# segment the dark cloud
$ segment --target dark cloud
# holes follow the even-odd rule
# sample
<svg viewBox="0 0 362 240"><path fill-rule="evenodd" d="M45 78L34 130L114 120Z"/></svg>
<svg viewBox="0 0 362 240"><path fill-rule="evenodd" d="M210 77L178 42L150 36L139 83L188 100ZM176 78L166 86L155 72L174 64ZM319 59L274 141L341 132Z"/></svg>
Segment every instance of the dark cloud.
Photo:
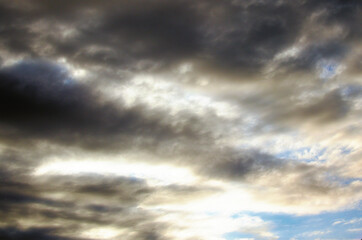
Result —
<svg viewBox="0 0 362 240"><path fill-rule="evenodd" d="M44 2L32 1L35 8L21 13L27 17L18 19L19 24L14 27L6 27L3 32L6 40L5 44L8 49L13 49L11 45L22 42L24 52L29 52L33 48L32 41L43 42L50 50L42 57L59 56L64 56L81 63L91 63L110 66L121 66L134 69L138 62L154 61L164 64L181 59L199 52L200 47L199 18L190 5L180 1L169 2L165 1L138 1L130 4L124 1L112 1L106 4L95 1L89 1L85 6L83 1L76 1L71 4L60 2ZM50 29L49 34L42 32L33 34L26 26L30 22L43 24L45 18L56 25L64 24L66 28L73 28L78 32L76 37L65 38L59 37L59 34ZM3 11L14 10L4 4ZM16 32L11 32L13 28L19 33L24 33L19 37ZM20 43L18 47L14 46L14 51L20 49ZM36 57L41 54L35 51ZM26 35L26 31L30 33L34 35Z"/></svg>
<svg viewBox="0 0 362 240"><path fill-rule="evenodd" d="M261 152L254 150L246 151L242 151L233 149L229 149L221 152L221 154L210 156L202 167L200 171L208 176L218 178L225 179L229 179L239 181L245 179L249 175L256 175L277 169L281 168L285 164L281 160L277 159L270 155L261 153Z"/></svg>
<svg viewBox="0 0 362 240"><path fill-rule="evenodd" d="M47 178L47 181L54 183L50 187L44 184L40 191L51 192L66 191L78 196L79 199L87 199L90 195L94 199L102 199L106 197L109 201L113 200L118 202L121 207L127 207L136 206L150 195L159 190L148 186L146 182L136 178L117 177L109 178L101 175L89 176L85 175L75 178L69 178L66 180L61 176L53 178Z"/></svg>
<svg viewBox="0 0 362 240"><path fill-rule="evenodd" d="M44 204L47 205L51 205L56 204L56 202L49 200L33 196L29 195L25 195L25 194L8 191L3 191L1 192L0 193L0 202L2 202L2 204L10 203L15 204L34 203Z"/></svg>
<svg viewBox="0 0 362 240"><path fill-rule="evenodd" d="M75 238L68 238L57 236L57 235L53 233L55 229L47 228L32 228L24 230L18 229L14 227L9 227L5 228L1 228L0 231L0 238L4 240L64 240L77 239Z"/></svg>
<svg viewBox="0 0 362 240"><path fill-rule="evenodd" d="M1 223L10 227L0 230L1 239L35 239L71 239L84 239L82 238L78 238L81 233L95 227L99 228L112 226L127 229L127 232L132 232L143 236L144 232L148 232L151 229L157 234L163 230L158 228L150 228L155 224L155 220L153 214L138 207L141 198L137 199L137 195L142 196L141 190L131 184L129 186L120 179L107 179L100 176L96 177L85 177L68 179L58 178L60 181L53 179L46 179L46 182L32 183L32 195L26 195L19 193L6 192L2 191L0 195L1 208L0 209ZM45 230L35 229L17 230L11 226L22 226L23 221L30 221L42 226L50 226ZM62 194L68 199L68 204L64 204L64 200L49 200L38 196L51 193ZM54 229L52 226L57 223L62 223L62 229ZM113 181L113 184L107 187L103 182ZM74 236L74 238L58 237L61 236ZM129 182L134 180L123 179ZM155 188L152 192L159 191ZM93 239L91 236L85 239ZM105 189L100 189L103 185ZM136 238L139 239L148 239L146 238ZM89 183L93 181L98 183ZM112 191L108 190L112 187Z"/></svg>
<svg viewBox="0 0 362 240"><path fill-rule="evenodd" d="M0 121L3 127L1 135L4 141L22 141L38 139L47 139L66 144L74 144L86 147L92 147L123 148L129 145L129 140L138 136L151 137L160 140L170 138L176 138L180 133L171 126L161 121L162 115L157 117L154 113L148 116L142 107L129 109L124 108L121 101L116 104L101 98L92 88L96 88L98 86L88 86L78 82L70 76L66 69L61 66L43 61L25 61L12 66L2 68L0 72L0 94L0 110L2 114ZM196 137L198 133L194 133L189 129L185 128L182 134Z"/></svg>
<svg viewBox="0 0 362 240"><path fill-rule="evenodd" d="M131 53L136 57L146 58L150 55L151 59L158 58L170 60L175 56L183 57L199 51L200 47L200 35L197 28L199 23L198 19L192 8L179 1L171 2L166 1L152 2L140 1L144 6L137 5L137 8L132 7L128 11L122 10L106 16L104 21L95 32L101 32L103 36L107 36L118 44L120 50L125 49L131 49Z"/></svg>
<svg viewBox="0 0 362 240"><path fill-rule="evenodd" d="M1 111L3 112L2 123L11 123L28 129L34 128L39 135L55 131L60 128L71 129L80 129L92 119L87 119L87 113L95 113L97 108L93 106L93 101L97 101L94 95L80 85L73 81L61 67L44 62L24 62L8 68L2 69L1 74ZM94 126L95 122L88 124L88 126Z"/></svg>
<svg viewBox="0 0 362 240"><path fill-rule="evenodd" d="M245 71L257 71L271 60L277 52L292 43L298 35L300 28L300 23L299 13L292 4L283 4L275 5L268 1L262 2L251 2L245 6L229 6L222 15L220 20L217 19L217 24L220 24L220 28L215 28L214 25L210 25L210 30L209 43L207 53L216 62L216 66L225 66L226 68L239 70L238 73ZM227 15L231 12L231 16Z"/></svg>
<svg viewBox="0 0 362 240"><path fill-rule="evenodd" d="M347 38L356 40L361 38L361 29L357 26L361 19L361 14L362 8L361 10L362 5L360 1L356 0L349 0L345 1L339 0L334 0L332 1L317 1L319 2L311 1L307 1L306 5L309 10L314 11L324 11L317 20L320 21L327 27L333 24L338 24L343 26L348 32Z"/></svg>
<svg viewBox="0 0 362 240"><path fill-rule="evenodd" d="M199 2L179 1L137 1L130 3L123 1L111 1L106 4L101 4L97 1L88 1L86 5L81 1L75 1L70 4L57 1L53 2L33 1L29 3L33 8L22 7L18 2L17 7L11 7L3 1L1 10L10 17L2 19L6 24L3 30L4 43L7 49L33 56L52 57L66 57L74 62L126 68L135 71L164 67L184 60L204 62L213 69L242 73L248 72L252 74L259 73L262 68L272 61L276 54L297 42L302 38L309 35L311 29L321 26L326 29L332 29L334 23L340 24L352 39L360 39L360 32L358 25L360 18L360 3L356 1L341 2L337 1L323 1L316 3L308 1L298 1L291 3L283 1L276 3L272 1L250 1L243 3L236 1L203 1ZM338 40L334 44L335 48L329 44L308 50L300 57L307 64L313 64L317 51L322 56L330 53L326 48L334 50L346 48L346 41ZM74 30L74 36L62 37L60 32L66 29ZM45 22L53 22L45 27L49 31L36 30L36 26ZM313 14L320 16L314 26L310 26L309 20ZM50 50L45 52L34 46L34 42L42 43L44 48ZM63 30L54 31L59 25L63 26ZM29 23L34 23L35 29L29 27ZM319 41L316 35L313 40Z"/></svg>

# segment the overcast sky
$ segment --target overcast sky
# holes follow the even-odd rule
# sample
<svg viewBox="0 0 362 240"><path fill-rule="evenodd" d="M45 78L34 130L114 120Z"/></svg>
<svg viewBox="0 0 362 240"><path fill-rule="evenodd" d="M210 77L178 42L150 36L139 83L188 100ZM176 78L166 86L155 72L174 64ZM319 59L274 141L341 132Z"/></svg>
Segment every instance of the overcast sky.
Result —
<svg viewBox="0 0 362 240"><path fill-rule="evenodd" d="M359 240L362 235L362 0L70 0L0 0L0 239L9 240L300 240L320 239Z"/></svg>

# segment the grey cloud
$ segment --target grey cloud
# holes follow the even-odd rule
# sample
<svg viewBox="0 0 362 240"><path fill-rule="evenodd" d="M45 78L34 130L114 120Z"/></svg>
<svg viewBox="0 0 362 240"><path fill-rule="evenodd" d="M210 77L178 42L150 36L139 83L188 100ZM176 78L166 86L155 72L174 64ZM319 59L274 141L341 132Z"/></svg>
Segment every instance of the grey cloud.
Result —
<svg viewBox="0 0 362 240"><path fill-rule="evenodd" d="M257 175L280 168L284 165L283 161L277 159L267 154L264 154L256 150L251 150L239 151L231 149L226 150L219 152L221 153L214 152L212 156L205 157L204 162L200 166L200 172L208 176L216 178L235 180L237 181L244 180L247 176L252 175Z"/></svg>
<svg viewBox="0 0 362 240"><path fill-rule="evenodd" d="M127 109L122 106L122 101L116 104L105 100L92 89L97 87L79 83L69 75L65 69L61 66L43 61L25 61L12 66L2 68L0 72L1 81L0 86L0 109L3 114L0 119L3 128L1 134L4 142L33 140L46 139L65 144L73 144L85 147L98 148L105 147L110 148L124 148L130 145L129 140L139 137L158 139L159 140L177 138L179 134L172 126L162 123L162 115L157 117L154 113L148 116L142 107L138 108ZM190 129L185 128L182 134L197 138L197 133L193 133Z"/></svg>
<svg viewBox="0 0 362 240"><path fill-rule="evenodd" d="M308 9L316 11L320 10L321 11L325 11L320 16L319 21L326 25L331 24L340 24L348 30L348 34L347 38L356 40L360 38L362 33L359 27L356 26L361 19L361 9L362 5L360 1L356 0L343 1L339 0L335 0L333 1L318 1L318 3L311 1L307 1L306 5Z"/></svg>
<svg viewBox="0 0 362 240"><path fill-rule="evenodd" d="M205 157L204 163L199 163L199 173L214 179L220 179L251 184L251 186L256 186L260 185L273 188L273 187L284 186L277 190L281 193L279 199L284 198L285 202L294 202L293 197L302 193L311 198L324 197L336 194L346 188L354 188L350 186L342 186L338 180L334 180L328 179L328 175L335 175L336 169L319 166L314 166L310 164L296 161L292 159L279 159L271 155L255 150L234 151L230 149L222 154L214 153L214 156ZM276 197L273 193L269 193L271 198Z"/></svg>
<svg viewBox="0 0 362 240"><path fill-rule="evenodd" d="M121 177L108 177L100 175L91 176L83 175L85 176L73 177L68 177L66 181L63 176L45 178L39 187L40 192L52 192L65 191L70 193L78 199L87 200L91 195L93 200L102 199L107 198L109 202L114 201L119 203L121 207L127 207L136 206L142 201L150 195L158 191L159 190L148 186L146 182L140 179ZM49 181L52 184L44 184Z"/></svg>
<svg viewBox="0 0 362 240"><path fill-rule="evenodd" d="M295 212L314 213L325 210L326 211L330 210L351 207L359 201L360 197L361 187L355 184L341 184L338 179L334 179L331 177L338 169L327 169L323 167L318 167L306 164L291 164L282 169L275 171L271 171L263 175L253 176L247 179L247 182L251 182L255 188L251 191L256 199L262 198L268 196L266 201L275 204L282 204L289 207L296 207Z"/></svg>
<svg viewBox="0 0 362 240"><path fill-rule="evenodd" d="M91 188L95 186L91 184L86 186L87 183L82 182L78 179L79 188L56 189L57 183L49 182L46 189L39 185L33 186L37 191L32 194L45 194L50 192L64 194L65 198L69 198L72 204L65 205L58 201L54 200L48 200L46 201L39 197L33 196L21 196L3 192L1 195L1 199L6 201L6 205L2 200L2 204L5 208L0 210L1 222L4 226L9 226L7 230L13 229L16 226L22 226L23 222L31 220L36 225L47 226L51 227L60 223L63 227L54 231L45 232L44 239L76 239L83 239L79 237L81 233L95 227L108 227L112 226L122 228L126 230L124 235L132 232L142 235L144 231L148 231L149 226L156 225L153 214L145 210L138 209L135 195L128 197L134 190L129 186L123 186L123 189L113 193L113 196L108 195L111 194L104 189L105 196L97 198L97 194ZM32 228L27 230L23 230L18 233L14 231L4 231L2 236L13 237L16 239L27 239L26 236L33 236ZM34 239L41 239L42 235L34 235ZM163 230L154 228L155 234ZM136 238L132 235L129 239L144 239L142 238ZM100 201L104 204L94 203L91 201ZM67 237L58 237L60 236L69 236ZM51 201L51 205L47 202ZM93 239L90 237L85 239ZM104 181L100 178L99 181Z"/></svg>
<svg viewBox="0 0 362 240"><path fill-rule="evenodd" d="M61 203L60 203L47 199L34 196L28 195L22 193L18 193L9 191L1 191L0 194L0 202L2 202L3 206L10 203L13 204L18 204L35 203L52 206L53 205L65 205Z"/></svg>
<svg viewBox="0 0 362 240"><path fill-rule="evenodd" d="M144 180L135 178L109 176L100 174L83 174L72 176L53 175L47 176L31 176L35 160L27 161L16 155L21 153L27 158L26 149L21 152L2 154L1 163L2 175L0 189L0 222L7 227L4 231L4 236L12 236L21 239L28 235L32 236L34 228L24 229L23 223L30 220L38 226L46 226L53 230L44 233L44 238L55 239L84 239L79 237L81 233L92 228L113 227L125 229L121 237L125 239L148 239L152 236L156 239L165 239L163 232L170 226L164 223L160 223L155 219L163 213L154 212L141 208L142 203L151 206L163 203L179 203L186 202L219 192L219 189L200 186L185 186L176 184L163 186L149 186ZM18 162L12 166L11 161L18 158ZM64 196L60 199L49 197L59 195ZM60 229L53 228L60 224L64 227Z"/></svg>
<svg viewBox="0 0 362 240"><path fill-rule="evenodd" d="M24 230L15 228L16 227L8 227L6 228L0 228L0 238L4 240L69 240L73 239L74 240L76 239L81 240L77 238L69 238L57 236L57 235L53 233L55 229L47 228L32 228Z"/></svg>
<svg viewBox="0 0 362 240"><path fill-rule="evenodd" d="M43 2L31 1L36 6L33 10L22 12L25 16L31 18L30 22L42 21L46 18L51 18L55 25L61 23L76 29L79 33L76 38L63 39L53 35L39 32L36 36L23 36L28 47L32 48L30 40L35 40L43 43L51 49L48 56L42 57L59 56L65 56L78 62L113 65L132 68L138 61L151 60L166 64L174 59L178 60L195 52L199 48L197 24L193 25L198 21L193 10L181 1L170 2L166 1L137 1L137 3L128 3L124 1L113 1L106 4L101 4L97 1L87 2L87 7L83 6L83 1L76 1L71 4L62 2ZM9 50L13 39L23 39L12 34L8 34L6 38L8 41L6 45ZM99 49L110 49L110 51L91 50L95 47ZM18 20L26 26L28 22ZM87 15L89 10L96 14ZM8 10L4 6L4 11ZM49 28L50 32L55 32Z"/></svg>
<svg viewBox="0 0 362 240"><path fill-rule="evenodd" d="M352 116L359 114L354 111L354 101L359 98L359 84L345 85L341 84L340 86L332 90L325 90L324 81L316 78L303 80L299 77L298 80L305 81L305 85L301 84L296 85L287 80L283 82L284 86L276 89L272 86L268 85L256 93L243 96L237 96L231 95L227 97L243 106L250 111L256 113L260 116L260 121L253 129L253 133L263 133L263 126L271 126L269 132L282 133L296 128L301 129L308 127L328 128L332 124L341 123L348 120Z"/></svg>
<svg viewBox="0 0 362 240"><path fill-rule="evenodd" d="M314 98L311 102L303 104L290 104L279 110L274 112L270 114L267 121L283 122L291 124L295 123L302 124L309 124L317 126L326 126L330 123L336 122L342 120L347 117L350 111L350 101L349 101L341 95L340 91L336 90L336 91L329 92L317 98Z"/></svg>
<svg viewBox="0 0 362 240"><path fill-rule="evenodd" d="M229 6L232 13L232 17L227 17L228 12L227 9L222 17L220 23L226 31L215 28L212 24L209 31L211 32L209 38L211 39L208 53L217 62L216 66L220 65L228 68L245 71L257 71L272 59L274 55L284 47L292 43L298 35L300 28L300 22L299 13L292 4L285 4L275 5L268 2L257 2L241 7Z"/></svg>
<svg viewBox="0 0 362 240"><path fill-rule="evenodd" d="M331 61L333 60L340 63L347 54L348 50L344 43L332 41L329 42L314 43L303 50L300 54L295 57L284 60L281 64L280 68L286 68L289 72L300 71L311 71L315 70L318 64L321 60Z"/></svg>
<svg viewBox="0 0 362 240"><path fill-rule="evenodd" d="M348 102L344 100L338 92L332 92L327 94L321 99L314 103L309 106L303 107L299 109L296 109L295 117L303 119L309 119L307 120L316 119L318 121L326 123L331 121L335 121L340 119L344 117L348 114L349 107Z"/></svg>
<svg viewBox="0 0 362 240"><path fill-rule="evenodd" d="M328 28L327 24L336 21L349 29L349 35L359 39L358 29L360 3L356 1L345 3L336 1L322 2L318 4L298 1L292 3L267 1L251 1L241 4L225 1L203 1L199 2L177 1L170 2L166 1L137 1L133 3L122 1L111 1L106 4L101 4L96 1L89 1L86 8L82 1L76 1L71 4L62 2L44 2L32 1L35 7L31 9L11 8L3 2L3 12L14 11L11 17L17 13L21 18L6 20L17 24L11 24L3 30L6 41L5 45L8 49L36 56L43 55L32 47L31 42L38 41L52 49L41 57L66 57L75 63L92 63L98 65L129 68L138 71L137 67L138 63L147 61L151 62L145 70L151 66L164 68L170 64L188 60L204 62L209 69L218 69L223 72L228 71L244 74L248 72L252 74L259 73L262 68L272 61L276 54L295 43L309 31L304 28L305 21L312 15L321 11L327 11L323 15L325 20L317 23ZM47 34L55 30L35 32L28 29L28 23L47 20L76 30L77 35L66 39L59 37L59 33ZM309 63L311 57L301 56L302 62ZM335 44L347 49L344 42L340 41Z"/></svg>

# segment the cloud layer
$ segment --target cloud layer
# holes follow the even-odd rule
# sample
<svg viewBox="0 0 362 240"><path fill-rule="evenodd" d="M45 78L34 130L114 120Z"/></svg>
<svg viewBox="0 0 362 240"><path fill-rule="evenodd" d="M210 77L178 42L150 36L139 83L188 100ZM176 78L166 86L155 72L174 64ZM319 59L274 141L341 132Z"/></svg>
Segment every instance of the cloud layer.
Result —
<svg viewBox="0 0 362 240"><path fill-rule="evenodd" d="M263 218L262 213L298 215L316 214L354 209L358 211L362 195L361 167L361 137L362 93L361 79L362 53L361 37L362 5L359 0L299 1L240 0L228 1L162 1L82 1L0 0L0 239L130 239L283 239L275 229L277 223ZM332 225L354 224L345 234L353 239L360 226L360 221L336 219ZM332 233L329 229L287 237L300 239Z"/></svg>

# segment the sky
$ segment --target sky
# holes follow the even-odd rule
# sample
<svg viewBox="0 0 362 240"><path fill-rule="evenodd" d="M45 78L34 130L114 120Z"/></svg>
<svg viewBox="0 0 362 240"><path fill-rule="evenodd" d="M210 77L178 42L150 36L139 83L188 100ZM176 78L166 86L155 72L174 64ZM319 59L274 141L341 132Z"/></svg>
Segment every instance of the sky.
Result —
<svg viewBox="0 0 362 240"><path fill-rule="evenodd" d="M0 0L0 239L7 240L304 240L360 240L362 234L362 0L38 0Z"/></svg>

